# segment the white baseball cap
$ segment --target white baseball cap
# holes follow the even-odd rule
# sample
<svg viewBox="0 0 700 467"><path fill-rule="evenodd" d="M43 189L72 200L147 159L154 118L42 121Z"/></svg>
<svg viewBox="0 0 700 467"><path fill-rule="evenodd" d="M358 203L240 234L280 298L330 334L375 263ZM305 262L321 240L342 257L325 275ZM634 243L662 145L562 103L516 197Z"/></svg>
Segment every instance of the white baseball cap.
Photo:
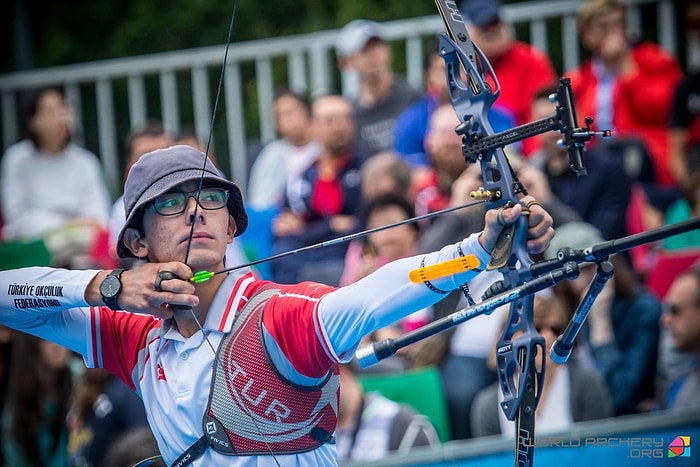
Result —
<svg viewBox="0 0 700 467"><path fill-rule="evenodd" d="M384 41L378 24L373 21L362 19L358 19L350 22L342 28L336 40L336 52L339 57L347 57L360 52L371 39L377 39Z"/></svg>

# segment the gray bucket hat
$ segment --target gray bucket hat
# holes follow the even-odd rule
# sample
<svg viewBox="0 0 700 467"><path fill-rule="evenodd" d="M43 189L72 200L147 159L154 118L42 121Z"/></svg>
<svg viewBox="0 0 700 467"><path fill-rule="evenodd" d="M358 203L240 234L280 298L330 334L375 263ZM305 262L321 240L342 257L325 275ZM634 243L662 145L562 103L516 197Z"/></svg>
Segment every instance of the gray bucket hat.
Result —
<svg viewBox="0 0 700 467"><path fill-rule="evenodd" d="M239 236L247 229L248 219L239 187L230 181L217 169L206 155L193 147L185 145L176 145L168 148L155 150L140 157L138 161L131 167L126 180L124 192L124 204L126 216L126 222L119 235L117 245L117 255L122 258L130 258L134 256L124 244L123 239L126 229L132 227L137 218L142 215L143 208L158 196L169 191L174 187L184 182L203 179L207 182L212 182L229 190L229 197L227 206L230 214L234 217L237 229L235 236Z"/></svg>

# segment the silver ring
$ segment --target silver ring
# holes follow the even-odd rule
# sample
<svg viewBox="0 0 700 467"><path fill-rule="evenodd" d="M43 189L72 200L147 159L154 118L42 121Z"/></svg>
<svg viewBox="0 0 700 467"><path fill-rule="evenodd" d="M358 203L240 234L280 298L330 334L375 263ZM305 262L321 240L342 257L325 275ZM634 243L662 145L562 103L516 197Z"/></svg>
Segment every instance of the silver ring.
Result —
<svg viewBox="0 0 700 467"><path fill-rule="evenodd" d="M505 209L506 208L502 207L498 209L497 220L497 221L501 226L505 226L508 224L504 221L503 217L503 213Z"/></svg>

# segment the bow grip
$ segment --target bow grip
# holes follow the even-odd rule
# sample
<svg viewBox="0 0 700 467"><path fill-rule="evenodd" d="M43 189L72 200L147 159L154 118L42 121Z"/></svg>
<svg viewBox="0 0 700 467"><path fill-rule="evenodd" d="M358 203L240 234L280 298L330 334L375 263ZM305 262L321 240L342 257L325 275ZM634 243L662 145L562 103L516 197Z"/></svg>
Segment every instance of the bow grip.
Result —
<svg viewBox="0 0 700 467"><path fill-rule="evenodd" d="M515 261L511 261L513 255L525 265L529 265L531 261L528 255L525 245L526 245L528 225L528 212L524 207L521 216L516 222L504 226L492 250L490 259L486 268L487 270L500 269L505 268ZM503 209L512 206L512 202L507 204L498 209ZM521 281L516 280L512 285Z"/></svg>
<svg viewBox="0 0 700 467"><path fill-rule="evenodd" d="M486 269L488 270L499 269L507 265L512 253L515 230L515 223L504 226L492 250L489 262Z"/></svg>

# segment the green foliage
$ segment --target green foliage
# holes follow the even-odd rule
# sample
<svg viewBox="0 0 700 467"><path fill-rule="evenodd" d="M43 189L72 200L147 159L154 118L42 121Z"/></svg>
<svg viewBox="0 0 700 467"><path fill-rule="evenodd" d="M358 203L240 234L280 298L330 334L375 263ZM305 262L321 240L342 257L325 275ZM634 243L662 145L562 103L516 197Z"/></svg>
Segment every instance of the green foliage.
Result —
<svg viewBox="0 0 700 467"><path fill-rule="evenodd" d="M230 19L235 8L235 19L231 40L235 42L301 34L337 28L356 18L368 18L379 22L437 14L434 0L277 0L263 3L252 0L172 0L168 2L156 2L151 0L75 0L69 3L26 0L19 8L27 16L26 31L32 41L26 49L31 55L30 61L35 68L42 68L84 62L224 44L227 38ZM254 138L261 133L255 70L250 63L241 68L247 137ZM118 133L120 165L124 163L123 137L130 130L126 79L113 82L114 117ZM94 113L96 96L93 86L81 86L85 126L83 136L85 144L94 150L98 149L97 119ZM190 73L178 71L176 81L181 99L178 104L182 126L193 126L193 109ZM288 81L285 59L273 61L274 84L283 88ZM223 126L214 142L216 152L226 153L225 113L220 108L216 123ZM146 95L159 96L158 76L144 76ZM147 115L151 118L161 118L161 101L152 97L148 102ZM396 70L405 70L405 55L400 45L396 45L394 52ZM218 72L209 72L211 92L217 88ZM3 71L9 71L9 63L2 62Z"/></svg>
<svg viewBox="0 0 700 467"><path fill-rule="evenodd" d="M227 37L229 20L236 3L236 17L232 40L241 41L304 33L340 27L349 21L360 17L383 21L435 14L434 1L376 0L278 0L264 4L249 0L232 0L225 2L209 0L173 0L167 3L148 0L76 0L67 7L59 2L48 2L37 5L33 1L26 7L33 40L33 63L38 68L87 61L175 50L225 43Z"/></svg>

